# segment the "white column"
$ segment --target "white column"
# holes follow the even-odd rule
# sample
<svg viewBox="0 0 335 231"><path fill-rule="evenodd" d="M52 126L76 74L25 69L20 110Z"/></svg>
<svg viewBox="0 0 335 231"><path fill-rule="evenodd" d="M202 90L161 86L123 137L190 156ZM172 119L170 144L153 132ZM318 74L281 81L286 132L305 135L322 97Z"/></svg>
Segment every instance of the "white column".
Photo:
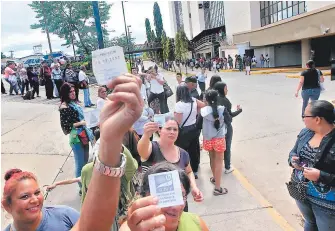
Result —
<svg viewBox="0 0 335 231"><path fill-rule="evenodd" d="M310 39L304 39L302 40L301 41L301 47L302 67L305 67L308 60L310 59L311 49Z"/></svg>

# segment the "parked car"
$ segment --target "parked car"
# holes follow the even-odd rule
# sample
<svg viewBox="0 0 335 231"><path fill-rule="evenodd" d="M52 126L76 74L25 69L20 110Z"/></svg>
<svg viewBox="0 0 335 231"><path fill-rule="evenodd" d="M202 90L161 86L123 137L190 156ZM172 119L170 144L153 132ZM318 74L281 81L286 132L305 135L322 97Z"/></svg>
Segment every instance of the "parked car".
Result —
<svg viewBox="0 0 335 231"><path fill-rule="evenodd" d="M40 66L40 65L43 60L39 58L35 59L29 59L24 62L24 66L25 68L29 67L33 67Z"/></svg>

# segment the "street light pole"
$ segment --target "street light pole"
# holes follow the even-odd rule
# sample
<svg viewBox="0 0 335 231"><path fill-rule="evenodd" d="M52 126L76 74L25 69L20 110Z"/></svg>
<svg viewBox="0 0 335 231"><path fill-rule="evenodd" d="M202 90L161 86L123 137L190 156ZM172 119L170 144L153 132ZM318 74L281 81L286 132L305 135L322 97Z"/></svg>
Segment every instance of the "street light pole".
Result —
<svg viewBox="0 0 335 231"><path fill-rule="evenodd" d="M94 16L96 28L98 40L98 45L99 49L103 49L104 47L102 31L101 26L100 16L99 12L98 1L92 1L92 4Z"/></svg>
<svg viewBox="0 0 335 231"><path fill-rule="evenodd" d="M129 39L128 36L127 27L125 15L124 6L124 1L121 1L123 14L124 22L125 32L127 40L127 49L129 53L129 48L130 50L129 45L130 47L129 43ZM131 59L130 58L130 54L128 54L128 58L130 63L130 67L132 67Z"/></svg>

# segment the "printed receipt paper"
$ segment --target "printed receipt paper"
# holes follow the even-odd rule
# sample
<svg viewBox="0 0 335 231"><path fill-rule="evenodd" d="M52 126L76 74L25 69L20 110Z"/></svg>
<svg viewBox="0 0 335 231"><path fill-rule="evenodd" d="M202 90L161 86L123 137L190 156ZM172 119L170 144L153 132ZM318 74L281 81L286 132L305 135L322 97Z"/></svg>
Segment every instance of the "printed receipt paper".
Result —
<svg viewBox="0 0 335 231"><path fill-rule="evenodd" d="M123 48L119 46L109 47L104 49L96 50L92 52L92 64L94 75L99 85L105 85L114 78L119 76L128 72L127 67L124 56Z"/></svg>
<svg viewBox="0 0 335 231"><path fill-rule="evenodd" d="M154 174L149 175L149 179L150 195L155 196L159 199L159 201L158 206L162 208L165 207L180 205L184 204L184 202L181 188L181 184L178 171L174 169L174 171L160 173Z"/></svg>

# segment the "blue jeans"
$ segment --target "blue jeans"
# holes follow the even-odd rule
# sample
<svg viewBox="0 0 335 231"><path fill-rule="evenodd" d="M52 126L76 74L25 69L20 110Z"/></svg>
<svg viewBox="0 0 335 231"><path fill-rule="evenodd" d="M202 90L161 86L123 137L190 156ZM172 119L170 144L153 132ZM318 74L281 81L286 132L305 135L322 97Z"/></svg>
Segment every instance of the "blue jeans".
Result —
<svg viewBox="0 0 335 231"><path fill-rule="evenodd" d="M231 161L231 146L233 133L233 129L231 124L229 125L227 125L227 132L225 137L226 141L226 149L224 153L224 159L225 169L230 169Z"/></svg>
<svg viewBox="0 0 335 231"><path fill-rule="evenodd" d="M319 88L315 88L311 89L308 89L302 90L301 95L303 99L302 111L302 115L304 115L305 109L307 107L309 100L313 101L318 100L321 92L321 89Z"/></svg>
<svg viewBox="0 0 335 231"><path fill-rule="evenodd" d="M73 151L74 155L75 165L75 175L76 177L80 177L81 175L81 171L84 165L85 165L88 163L89 153L89 145L84 145L81 143L77 143L79 144L72 144L71 147ZM79 181L79 186L81 189L81 184Z"/></svg>
<svg viewBox="0 0 335 231"><path fill-rule="evenodd" d="M91 106L92 102L91 104L90 95L89 88L85 89L83 89L84 95L84 104L86 107Z"/></svg>
<svg viewBox="0 0 335 231"><path fill-rule="evenodd" d="M10 82L8 78L5 78L5 81L9 83L10 87L9 93L12 94L14 89L15 92L17 96L18 94L18 84L16 83L12 83L11 80Z"/></svg>
<svg viewBox="0 0 335 231"><path fill-rule="evenodd" d="M307 201L308 202L304 202L298 201L296 199L296 203L300 211L304 217L305 219L304 231L329 231L334 230L335 224L335 212L328 211L317 206Z"/></svg>

